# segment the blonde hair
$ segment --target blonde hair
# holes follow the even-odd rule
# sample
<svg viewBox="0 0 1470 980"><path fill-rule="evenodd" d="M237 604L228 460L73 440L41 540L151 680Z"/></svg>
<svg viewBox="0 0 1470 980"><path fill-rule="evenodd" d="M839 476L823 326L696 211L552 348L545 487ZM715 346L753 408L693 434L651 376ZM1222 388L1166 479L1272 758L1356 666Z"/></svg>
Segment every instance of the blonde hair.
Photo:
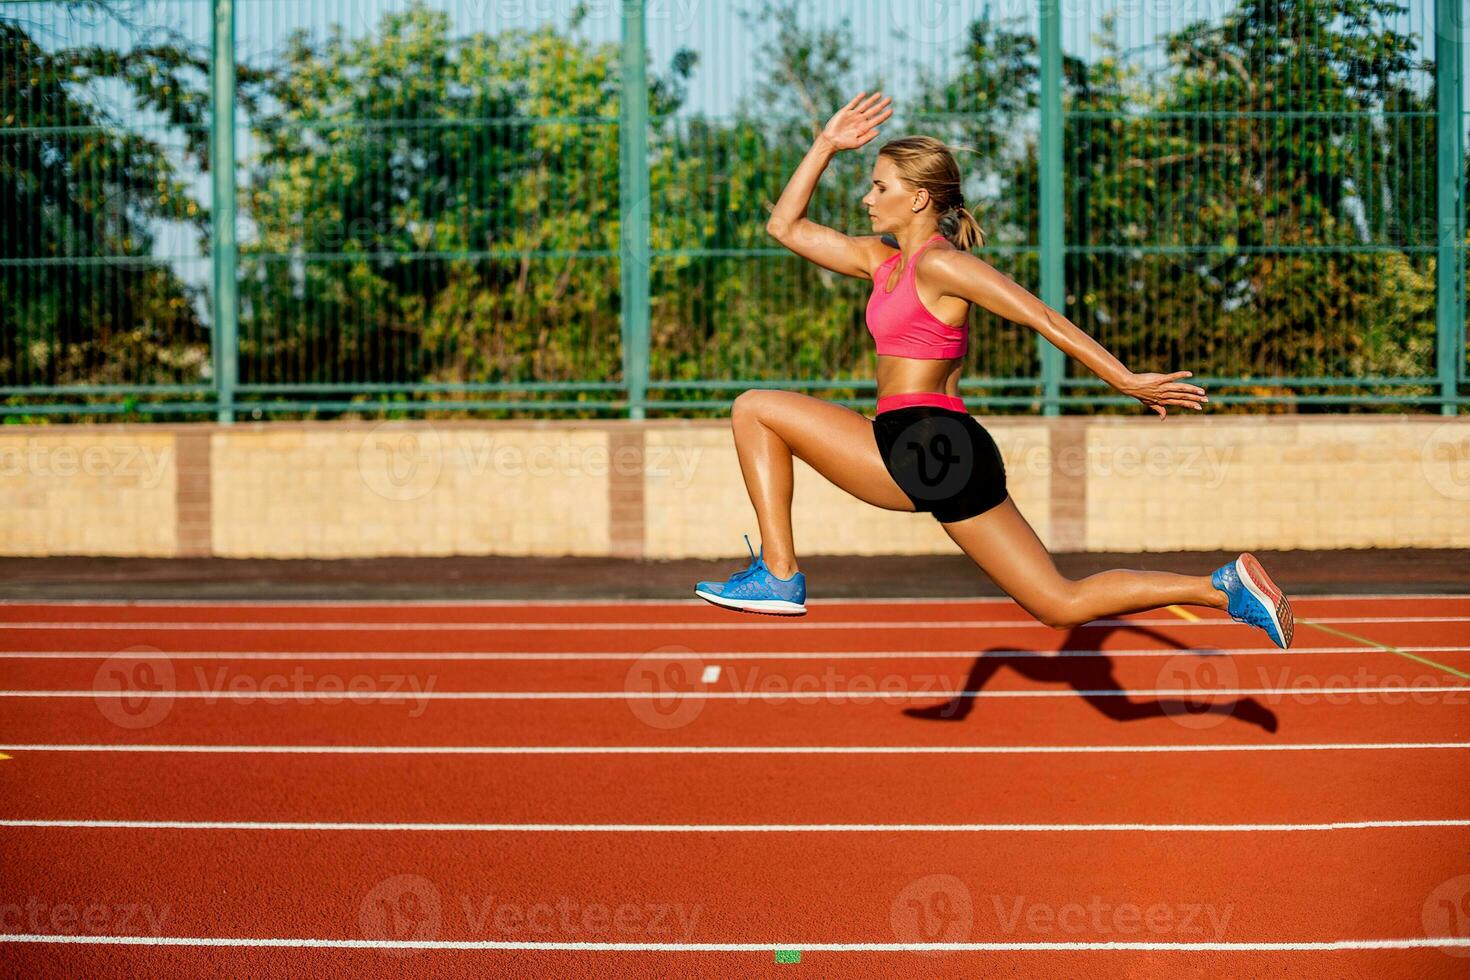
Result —
<svg viewBox="0 0 1470 980"><path fill-rule="evenodd" d="M902 180L913 188L927 190L936 213L939 233L959 249L966 250L985 244L985 234L974 216L965 206L960 180L960 172L951 148L939 140L926 136L910 136L889 141L880 148L879 155L889 158L894 164Z"/></svg>

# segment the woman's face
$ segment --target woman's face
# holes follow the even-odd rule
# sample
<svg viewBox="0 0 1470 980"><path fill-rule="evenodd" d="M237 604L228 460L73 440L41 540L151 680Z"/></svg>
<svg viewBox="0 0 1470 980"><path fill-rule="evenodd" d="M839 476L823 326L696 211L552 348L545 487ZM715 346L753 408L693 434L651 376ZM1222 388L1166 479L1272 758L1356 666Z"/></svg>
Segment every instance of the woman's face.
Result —
<svg viewBox="0 0 1470 980"><path fill-rule="evenodd" d="M875 161L870 189L861 201L869 215L872 229L875 233L896 232L913 219L914 191L901 182L895 164L885 156L879 155Z"/></svg>

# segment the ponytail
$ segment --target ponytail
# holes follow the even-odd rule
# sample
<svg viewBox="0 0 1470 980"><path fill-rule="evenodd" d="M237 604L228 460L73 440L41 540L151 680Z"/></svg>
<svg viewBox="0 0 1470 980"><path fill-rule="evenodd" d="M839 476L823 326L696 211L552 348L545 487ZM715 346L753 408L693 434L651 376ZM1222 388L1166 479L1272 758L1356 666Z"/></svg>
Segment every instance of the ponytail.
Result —
<svg viewBox="0 0 1470 980"><path fill-rule="evenodd" d="M949 208L941 213L938 222L939 233L958 249L967 251L978 246L983 248L985 241L985 234L973 214L961 204Z"/></svg>

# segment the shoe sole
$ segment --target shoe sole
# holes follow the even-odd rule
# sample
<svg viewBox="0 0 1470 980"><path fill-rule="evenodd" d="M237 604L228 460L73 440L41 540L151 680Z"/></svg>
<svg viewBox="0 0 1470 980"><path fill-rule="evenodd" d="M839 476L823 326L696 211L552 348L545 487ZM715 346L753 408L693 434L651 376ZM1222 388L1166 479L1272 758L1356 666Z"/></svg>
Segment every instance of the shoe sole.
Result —
<svg viewBox="0 0 1470 980"><path fill-rule="evenodd" d="M1272 618L1278 634L1282 639L1281 648L1290 648L1294 630L1294 619L1288 599L1267 574L1257 559L1251 553L1244 553L1236 561L1236 571L1242 582L1264 607Z"/></svg>
<svg viewBox="0 0 1470 980"><path fill-rule="evenodd" d="M714 605L738 611L776 615L804 615L806 611L805 605L785 600L732 600L700 590L695 590L695 595Z"/></svg>

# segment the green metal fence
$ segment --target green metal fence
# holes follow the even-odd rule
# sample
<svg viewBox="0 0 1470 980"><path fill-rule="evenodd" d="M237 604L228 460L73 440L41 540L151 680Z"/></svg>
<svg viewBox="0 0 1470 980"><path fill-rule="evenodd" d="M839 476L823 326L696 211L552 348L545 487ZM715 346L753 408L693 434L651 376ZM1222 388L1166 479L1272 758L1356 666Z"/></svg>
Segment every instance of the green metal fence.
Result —
<svg viewBox="0 0 1470 980"><path fill-rule="evenodd" d="M1451 413L1467 401L1465 8L1462 0L1111 0L805 4L776 0L700 5L619 0L541 5L480 0L0 0L0 412L7 417L244 418L369 413L687 414L722 410L745 387L786 387L871 406L874 362L862 317L868 283L830 275L780 248L764 234L765 214L826 116L860 88L894 93L898 111L883 136L928 132L959 147L968 201L989 236L980 254L1140 370L1191 370L1212 389L1212 404L1243 410L1414 409ZM1130 405L1024 327L976 310L961 392L976 410L1057 413ZM814 219L858 234L876 144L834 160L809 211Z"/></svg>

